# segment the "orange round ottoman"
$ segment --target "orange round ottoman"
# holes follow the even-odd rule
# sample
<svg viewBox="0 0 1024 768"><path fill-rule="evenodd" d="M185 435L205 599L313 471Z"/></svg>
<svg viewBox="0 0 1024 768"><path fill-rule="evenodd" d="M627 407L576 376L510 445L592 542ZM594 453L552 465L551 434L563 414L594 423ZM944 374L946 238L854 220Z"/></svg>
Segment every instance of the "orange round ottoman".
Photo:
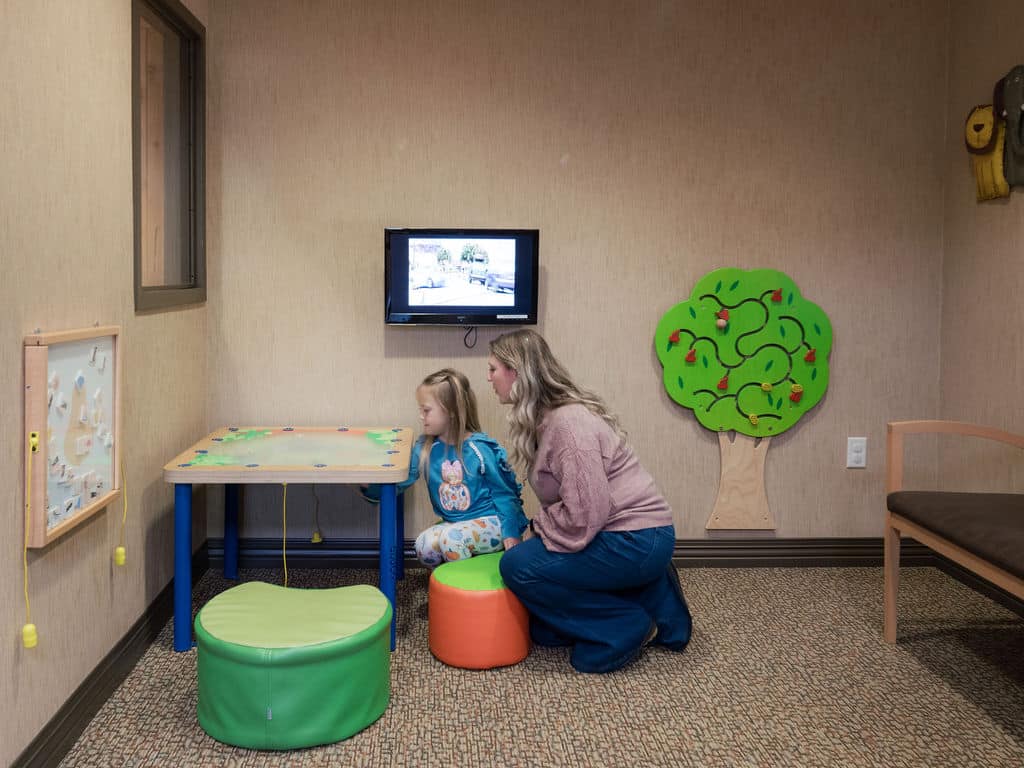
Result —
<svg viewBox="0 0 1024 768"><path fill-rule="evenodd" d="M527 656L530 646L528 613L522 604L505 585L500 575L499 564L503 551L443 564L434 570L430 577L428 596L429 646L434 656L449 666L470 669L485 669L516 664Z"/></svg>

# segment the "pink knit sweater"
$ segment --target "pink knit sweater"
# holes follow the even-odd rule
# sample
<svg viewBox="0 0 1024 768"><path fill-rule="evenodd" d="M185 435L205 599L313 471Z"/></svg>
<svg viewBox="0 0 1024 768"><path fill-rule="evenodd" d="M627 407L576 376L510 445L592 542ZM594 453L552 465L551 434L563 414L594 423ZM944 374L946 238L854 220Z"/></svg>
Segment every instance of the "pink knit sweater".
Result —
<svg viewBox="0 0 1024 768"><path fill-rule="evenodd" d="M545 415L539 428L538 447L528 480L542 505L534 520L534 528L549 551L572 552L582 550L600 531L630 531L673 524L671 509L656 487L653 478L640 464L628 443L622 441L604 421L581 405L573 404L554 409Z"/></svg>

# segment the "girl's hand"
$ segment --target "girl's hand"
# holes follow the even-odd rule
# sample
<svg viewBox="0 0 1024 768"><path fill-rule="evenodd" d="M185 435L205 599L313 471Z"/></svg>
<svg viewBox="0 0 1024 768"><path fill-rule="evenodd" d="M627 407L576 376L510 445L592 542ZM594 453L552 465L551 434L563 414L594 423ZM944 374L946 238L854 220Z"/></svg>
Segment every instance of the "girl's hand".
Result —
<svg viewBox="0 0 1024 768"><path fill-rule="evenodd" d="M523 541L519 538L515 537L508 537L503 540L503 546L506 551L521 543Z"/></svg>

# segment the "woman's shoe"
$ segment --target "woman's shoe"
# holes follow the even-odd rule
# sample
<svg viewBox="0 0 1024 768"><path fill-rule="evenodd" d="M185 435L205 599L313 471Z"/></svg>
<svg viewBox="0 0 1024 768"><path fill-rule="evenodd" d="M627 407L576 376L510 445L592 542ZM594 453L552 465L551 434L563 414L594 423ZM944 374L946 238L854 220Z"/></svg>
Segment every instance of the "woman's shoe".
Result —
<svg viewBox="0 0 1024 768"><path fill-rule="evenodd" d="M652 621L642 644L645 647L651 645L657 637L658 632L658 628L656 623Z"/></svg>
<svg viewBox="0 0 1024 768"><path fill-rule="evenodd" d="M667 568L666 576L669 586L677 599L682 612L670 619L666 617L656 617L663 620L656 625L657 632L650 643L677 652L683 651L689 643L692 633L692 617L683 593L676 568L670 563Z"/></svg>

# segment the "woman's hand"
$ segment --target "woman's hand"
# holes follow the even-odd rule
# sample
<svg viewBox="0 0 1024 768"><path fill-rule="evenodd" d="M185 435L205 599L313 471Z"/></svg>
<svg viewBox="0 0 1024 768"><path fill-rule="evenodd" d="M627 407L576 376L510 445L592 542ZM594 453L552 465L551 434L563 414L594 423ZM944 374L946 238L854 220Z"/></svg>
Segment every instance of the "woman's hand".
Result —
<svg viewBox="0 0 1024 768"><path fill-rule="evenodd" d="M515 537L508 537L503 540L503 546L506 551L521 543L522 539Z"/></svg>

